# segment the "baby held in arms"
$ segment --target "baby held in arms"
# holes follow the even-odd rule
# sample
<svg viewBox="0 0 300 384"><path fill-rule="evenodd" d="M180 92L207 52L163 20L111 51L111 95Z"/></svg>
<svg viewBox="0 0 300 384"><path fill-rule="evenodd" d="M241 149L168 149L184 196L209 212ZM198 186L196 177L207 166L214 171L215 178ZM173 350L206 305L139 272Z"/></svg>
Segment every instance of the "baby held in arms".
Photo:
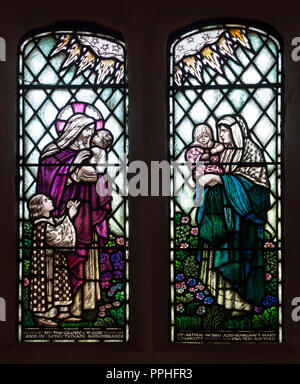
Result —
<svg viewBox="0 0 300 384"><path fill-rule="evenodd" d="M91 141L91 146L90 150L92 155L88 160L88 164L84 164L76 168L72 175L73 179L78 182L82 180L86 180L95 178L97 174L105 172L107 161L107 150L113 141L113 137L110 131L105 129L101 129L94 134Z"/></svg>
<svg viewBox="0 0 300 384"><path fill-rule="evenodd" d="M219 161L219 155L224 149L224 145L215 141L214 140L213 134L212 130L210 126L206 124L200 124L194 128L193 135L193 141L187 150L185 154L186 161L192 163L193 176L195 180L204 175L212 173L215 174L223 174L223 169L218 165Z"/></svg>

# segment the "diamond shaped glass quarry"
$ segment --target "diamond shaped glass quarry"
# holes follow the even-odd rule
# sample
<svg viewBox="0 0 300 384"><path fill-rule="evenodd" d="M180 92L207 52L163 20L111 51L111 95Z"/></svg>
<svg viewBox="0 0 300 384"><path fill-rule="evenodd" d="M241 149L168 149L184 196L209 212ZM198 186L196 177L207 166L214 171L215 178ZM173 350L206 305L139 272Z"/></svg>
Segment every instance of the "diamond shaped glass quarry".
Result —
<svg viewBox="0 0 300 384"><path fill-rule="evenodd" d="M128 95L125 44L118 33L114 36L68 28L56 30L52 28L39 34L33 33L23 39L19 54L20 63L18 77L19 87L18 184L18 237L20 266L18 280L20 285L18 305L21 311L18 321L18 341L53 342L59 341L84 342L127 342L129 337L128 209L127 197L123 192L127 173L116 166L128 151ZM108 182L111 178L115 188L110 191Z"/></svg>
<svg viewBox="0 0 300 384"><path fill-rule="evenodd" d="M179 162L193 170L189 178L183 170L175 167L171 173L170 224L170 270L171 274L170 327L172 342L185 343L251 343L255 342L272 343L282 343L281 246L282 242L281 161L282 157L281 118L282 105L281 38L270 28L227 21L210 26L200 22L191 27L172 33L168 44L170 61L168 99L169 152L170 160ZM273 316L273 322L261 323L266 316ZM267 331L268 337L262 334Z"/></svg>

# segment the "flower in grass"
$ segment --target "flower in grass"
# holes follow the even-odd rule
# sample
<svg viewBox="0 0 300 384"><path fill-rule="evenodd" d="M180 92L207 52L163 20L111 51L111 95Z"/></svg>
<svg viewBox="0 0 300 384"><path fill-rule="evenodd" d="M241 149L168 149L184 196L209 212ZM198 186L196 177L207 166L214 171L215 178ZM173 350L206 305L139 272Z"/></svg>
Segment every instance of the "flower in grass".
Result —
<svg viewBox="0 0 300 384"><path fill-rule="evenodd" d="M188 216L183 216L181 219L181 223L184 224L188 224L190 219L189 218Z"/></svg>
<svg viewBox="0 0 300 384"><path fill-rule="evenodd" d="M182 274L177 274L176 276L176 280L179 281L185 280L184 279L184 275Z"/></svg>
<svg viewBox="0 0 300 384"><path fill-rule="evenodd" d="M112 286L108 292L108 296L110 296L110 297L114 295L117 289L116 285L115 287L114 285L113 288Z"/></svg>
<svg viewBox="0 0 300 384"><path fill-rule="evenodd" d="M189 291L193 293L196 292L197 292L197 291L195 287L191 287L190 286Z"/></svg>
<svg viewBox="0 0 300 384"><path fill-rule="evenodd" d="M266 273L265 275L265 279L266 281L270 281L272 279L272 275L270 273Z"/></svg>
<svg viewBox="0 0 300 384"><path fill-rule="evenodd" d="M119 263L121 261L121 257L119 256L121 256L121 252L117 252L115 253L111 256L111 259L114 264L115 263Z"/></svg>
<svg viewBox="0 0 300 384"><path fill-rule="evenodd" d="M192 227L191 230L191 234L196 236L197 234L198 236L198 228L196 227Z"/></svg>
<svg viewBox="0 0 300 384"><path fill-rule="evenodd" d="M184 249L189 247L189 244L187 243L181 243L180 245L180 249Z"/></svg>
<svg viewBox="0 0 300 384"><path fill-rule="evenodd" d="M121 246L125 244L125 241L123 237L118 237L116 240L117 244Z"/></svg>
<svg viewBox="0 0 300 384"><path fill-rule="evenodd" d="M106 272L102 274L101 279L103 281L110 281L112 278L112 274L110 272Z"/></svg>
<svg viewBox="0 0 300 384"><path fill-rule="evenodd" d="M196 311L197 315L201 315L200 316L204 314L206 311L206 310L205 306L199 306Z"/></svg>
<svg viewBox="0 0 300 384"><path fill-rule="evenodd" d="M99 260L100 262L100 270L102 273L109 270L112 270L112 268L111 264L109 260L109 255L106 253L102 253L100 256Z"/></svg>
<svg viewBox="0 0 300 384"><path fill-rule="evenodd" d="M109 308L108 309L112 308L112 305L110 303L106 303L108 304L105 304L105 308ZM101 308L101 307L100 306L100 308Z"/></svg>
<svg viewBox="0 0 300 384"><path fill-rule="evenodd" d="M24 281L23 283L25 287L29 285L30 283L30 282L29 278L25 277L24 280Z"/></svg>
<svg viewBox="0 0 300 384"><path fill-rule="evenodd" d="M117 306L116 307L120 306L121 302L120 304L120 301L115 301L114 303L113 301L113 306Z"/></svg>
<svg viewBox="0 0 300 384"><path fill-rule="evenodd" d="M254 311L259 314L260 313L262 312L262 307L256 307L255 306Z"/></svg>
<svg viewBox="0 0 300 384"><path fill-rule="evenodd" d="M99 317L105 317L106 316L105 312L99 312Z"/></svg>
<svg viewBox="0 0 300 384"><path fill-rule="evenodd" d="M262 305L266 307L273 306L277 304L278 300L276 297L268 295L269 296L266 296L262 303Z"/></svg>
<svg viewBox="0 0 300 384"><path fill-rule="evenodd" d="M199 291L203 291L205 288L205 286L201 284L199 284L195 286L195 289Z"/></svg>
<svg viewBox="0 0 300 384"><path fill-rule="evenodd" d="M177 305L176 306L176 310L181 313L183 313L185 309L182 303L181 303Z"/></svg>
<svg viewBox="0 0 300 384"><path fill-rule="evenodd" d="M266 242L264 245L264 248L274 248L275 247L274 243L270 242Z"/></svg>
<svg viewBox="0 0 300 384"><path fill-rule="evenodd" d="M185 282L180 282L182 283L177 283L176 286L176 292L180 294L183 293L186 289L187 288Z"/></svg>
<svg viewBox="0 0 300 384"><path fill-rule="evenodd" d="M109 255L106 253L101 253L100 258L100 263L105 264L109 263Z"/></svg>
<svg viewBox="0 0 300 384"><path fill-rule="evenodd" d="M196 286L197 283L195 279L193 278L189 278L187 281L187 285L191 286L192 287Z"/></svg>
<svg viewBox="0 0 300 384"><path fill-rule="evenodd" d="M212 297L211 297L206 297L204 300L204 304L210 305L211 303L212 305L213 299Z"/></svg>
<svg viewBox="0 0 300 384"><path fill-rule="evenodd" d="M104 312L106 310L106 306L100 306L99 309L100 312Z"/></svg>
<svg viewBox="0 0 300 384"><path fill-rule="evenodd" d="M196 298L199 300L203 300L205 296L203 292L199 292L196 294Z"/></svg>
<svg viewBox="0 0 300 384"><path fill-rule="evenodd" d="M114 273L114 277L117 279L121 279L123 277L123 273L119 270L117 270L112 273Z"/></svg>
<svg viewBox="0 0 300 384"><path fill-rule="evenodd" d="M110 286L110 282L108 281L102 281L101 284L101 288L104 289L108 289Z"/></svg>

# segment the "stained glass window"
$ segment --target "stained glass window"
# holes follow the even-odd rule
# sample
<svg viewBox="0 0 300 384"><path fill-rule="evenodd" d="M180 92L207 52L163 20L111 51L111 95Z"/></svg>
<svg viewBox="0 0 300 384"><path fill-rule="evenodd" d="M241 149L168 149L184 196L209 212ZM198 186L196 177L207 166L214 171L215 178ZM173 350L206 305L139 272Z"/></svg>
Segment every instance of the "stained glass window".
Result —
<svg viewBox="0 0 300 384"><path fill-rule="evenodd" d="M103 33L96 28L92 31L67 27L29 34L22 39L19 52L18 84L19 132L18 141L19 253L19 318L18 335L19 341L34 342L122 342L128 340L128 200L120 191L124 182L127 164L125 155L128 151L128 131L127 127L128 99L126 48L122 36L115 32Z"/></svg>
<svg viewBox="0 0 300 384"><path fill-rule="evenodd" d="M169 122L169 154L172 161L172 195L170 202L171 341L181 343L282 343L282 181L282 59L280 37L271 27L248 25L237 23L221 23L214 25L196 24L190 28L173 33L169 40L169 89L168 100Z"/></svg>

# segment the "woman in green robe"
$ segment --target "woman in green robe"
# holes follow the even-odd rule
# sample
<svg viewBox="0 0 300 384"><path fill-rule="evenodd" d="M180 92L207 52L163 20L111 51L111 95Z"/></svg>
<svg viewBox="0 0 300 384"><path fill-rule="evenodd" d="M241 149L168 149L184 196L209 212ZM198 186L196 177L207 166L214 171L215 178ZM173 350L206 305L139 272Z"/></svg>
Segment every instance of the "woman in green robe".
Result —
<svg viewBox="0 0 300 384"><path fill-rule="evenodd" d="M217 124L218 140L224 144L225 149L220 155L220 165L225 172L221 175L212 173L203 175L196 181L204 186L203 199L196 216L199 232L200 241L198 255L198 260L201 264L201 270L200 277L214 296L217 303L233 311L232 314L238 315L246 311L253 311L255 306L260 306L264 293L264 271L263 260L264 226L266 222L269 205L269 184L266 166L262 150L252 140L246 123L240 116L228 116L223 117Z"/></svg>

